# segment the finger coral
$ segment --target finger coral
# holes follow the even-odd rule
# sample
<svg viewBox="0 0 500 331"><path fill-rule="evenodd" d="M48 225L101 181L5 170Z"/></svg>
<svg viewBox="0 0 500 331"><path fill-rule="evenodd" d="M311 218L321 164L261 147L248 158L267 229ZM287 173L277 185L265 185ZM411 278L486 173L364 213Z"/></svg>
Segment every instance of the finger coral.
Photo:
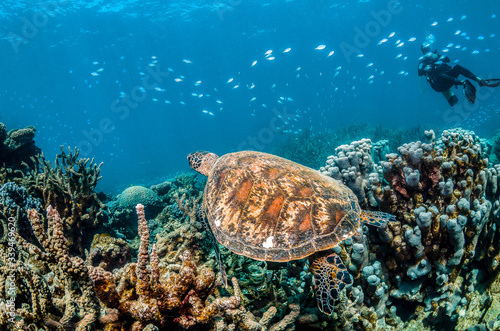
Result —
<svg viewBox="0 0 500 331"><path fill-rule="evenodd" d="M49 268L53 274L49 276L54 287L50 290L45 284L43 278L29 269L29 261L24 262L18 261L19 267L19 276L27 285L31 294L31 309L21 308L17 313L25 319L20 322L19 327L24 327L22 323L29 321L36 323L42 321L48 326L52 326L60 329L65 328L71 328L77 330L87 330L97 319L100 309L94 289L93 283L89 277L87 268L81 258L69 255L67 241L63 233L63 221L57 211L51 205L47 209L47 231L45 231L43 224L36 210L31 209L28 216L34 233L40 244L41 248L29 243L16 233L16 240L23 251L30 254L30 257L38 259L42 267ZM49 311L53 306L63 314L61 318L55 321Z"/></svg>
<svg viewBox="0 0 500 331"><path fill-rule="evenodd" d="M347 240L341 245L349 249L349 268L357 274L355 284L361 284L348 293L348 302L352 301L351 296L362 291L363 305L375 307L376 319L385 319L386 323L394 324L404 301L409 312L415 314L409 325L417 326L424 321L437 327L443 323L457 323L456 311L467 305L468 299L464 294L475 290L479 280L470 275L485 272L484 267L476 264L480 260L489 264L488 270L497 270L498 243L500 238L496 230L494 209L498 204L498 167L489 167L487 156L487 145L471 131L454 129L444 131L438 139L432 130L426 132L429 142L418 141L400 146L397 153L390 153L379 164L371 162L372 149L369 141L356 142L336 150L336 154L328 159L326 166L321 169L323 173L342 181L355 191L363 208L386 211L397 216L398 222L388 224L387 228L374 231L365 228L361 237L353 236L354 245L349 246ZM393 300L401 304L390 307ZM378 246L379 241L389 245Z"/></svg>
<svg viewBox="0 0 500 331"><path fill-rule="evenodd" d="M140 242L137 263L129 264L112 274L98 267L88 267L91 277L94 282L97 295L108 312L114 314L119 313L119 319L111 324L115 327L129 327L133 330L141 330L148 324L163 326L175 323L185 328L195 327L195 325L208 323L213 317L228 309L237 309L240 305L239 287L235 277L232 281L234 292L231 297L218 297L213 299L215 276L212 270L203 266L197 266L193 260L191 252L186 248L179 256L181 262L179 266L170 265L166 267L161 267L155 245L150 255L149 250L149 233L143 205L139 204L136 208L138 213Z"/></svg>

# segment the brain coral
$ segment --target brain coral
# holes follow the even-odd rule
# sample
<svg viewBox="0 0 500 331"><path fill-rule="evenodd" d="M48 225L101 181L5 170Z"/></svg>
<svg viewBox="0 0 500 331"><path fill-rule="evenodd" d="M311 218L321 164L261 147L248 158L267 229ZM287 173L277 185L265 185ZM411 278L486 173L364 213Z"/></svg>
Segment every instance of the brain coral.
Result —
<svg viewBox="0 0 500 331"><path fill-rule="evenodd" d="M119 196L117 201L121 208L133 209L138 204L142 204L145 206L146 214L147 219L154 218L163 208L163 203L157 193L150 189L145 187L139 186L133 186L124 190Z"/></svg>

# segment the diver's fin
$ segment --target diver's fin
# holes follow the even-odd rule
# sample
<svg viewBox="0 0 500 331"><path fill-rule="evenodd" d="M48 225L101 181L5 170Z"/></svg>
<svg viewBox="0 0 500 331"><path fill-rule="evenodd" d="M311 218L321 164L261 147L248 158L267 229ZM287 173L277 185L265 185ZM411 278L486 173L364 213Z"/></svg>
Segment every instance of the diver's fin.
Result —
<svg viewBox="0 0 500 331"><path fill-rule="evenodd" d="M389 222L391 222L396 221L396 217L394 215L387 213L376 211L365 211L363 210L360 215L360 219L363 224L372 225L370 226L380 227L384 228L387 224Z"/></svg>
<svg viewBox="0 0 500 331"><path fill-rule="evenodd" d="M215 253L217 258L223 282L226 289L228 288L227 276L224 265L222 261L220 252L217 241L212 231L203 211L203 208L200 206L197 212L198 219L200 220L208 235L209 236L214 248Z"/></svg>
<svg viewBox="0 0 500 331"><path fill-rule="evenodd" d="M484 79L479 82L480 86L495 87L496 87L500 86L500 79Z"/></svg>
<svg viewBox="0 0 500 331"><path fill-rule="evenodd" d="M325 314L331 315L334 309L334 305L339 296L341 291L347 286L353 284L353 279L339 257L334 253L330 255L318 258L314 261L311 267L314 276L315 292L318 308Z"/></svg>
<svg viewBox="0 0 500 331"><path fill-rule="evenodd" d="M472 104L476 103L475 102L476 96L476 89L472 83L468 80L465 80L464 89L463 87L463 92L467 100Z"/></svg>

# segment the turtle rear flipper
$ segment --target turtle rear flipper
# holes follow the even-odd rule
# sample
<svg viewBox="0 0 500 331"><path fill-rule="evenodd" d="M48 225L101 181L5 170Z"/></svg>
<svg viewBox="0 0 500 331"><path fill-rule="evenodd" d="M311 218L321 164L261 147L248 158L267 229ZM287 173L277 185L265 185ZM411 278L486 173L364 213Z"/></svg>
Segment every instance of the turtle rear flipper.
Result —
<svg viewBox="0 0 500 331"><path fill-rule="evenodd" d="M353 281L352 277L347 270L341 259L334 253L333 254L316 259L313 263L311 269L314 275L315 283L315 292L318 308L323 312L329 315L331 315L334 309L334 305L339 296L341 291L348 285L352 285Z"/></svg>
<svg viewBox="0 0 500 331"><path fill-rule="evenodd" d="M391 222L396 221L396 217L393 215L388 213L376 211L362 211L360 218L362 223L373 226L378 227L384 228L387 224L387 222Z"/></svg>

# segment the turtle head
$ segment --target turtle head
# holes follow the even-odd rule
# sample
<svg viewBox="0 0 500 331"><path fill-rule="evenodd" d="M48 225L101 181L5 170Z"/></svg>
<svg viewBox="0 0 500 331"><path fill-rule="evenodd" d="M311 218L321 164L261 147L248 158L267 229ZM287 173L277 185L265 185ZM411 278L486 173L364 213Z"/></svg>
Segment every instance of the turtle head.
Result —
<svg viewBox="0 0 500 331"><path fill-rule="evenodd" d="M189 154L187 158L190 166L196 171L203 175L208 176L215 163L219 157L215 154L210 152L204 151L199 151Z"/></svg>

